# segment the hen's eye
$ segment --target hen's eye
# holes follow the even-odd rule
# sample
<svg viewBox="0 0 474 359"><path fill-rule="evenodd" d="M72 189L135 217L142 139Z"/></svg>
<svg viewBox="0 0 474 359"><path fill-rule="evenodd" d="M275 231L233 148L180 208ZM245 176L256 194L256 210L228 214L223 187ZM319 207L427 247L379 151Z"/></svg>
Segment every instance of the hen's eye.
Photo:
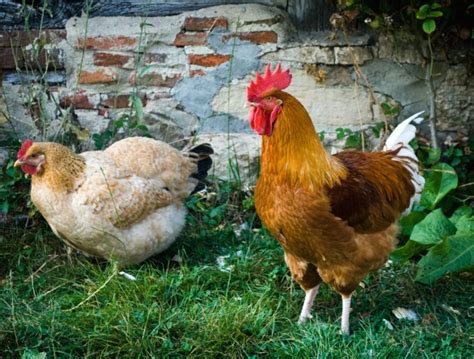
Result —
<svg viewBox="0 0 474 359"><path fill-rule="evenodd" d="M37 156L37 154L33 154L29 157L34 158L38 157Z"/></svg>

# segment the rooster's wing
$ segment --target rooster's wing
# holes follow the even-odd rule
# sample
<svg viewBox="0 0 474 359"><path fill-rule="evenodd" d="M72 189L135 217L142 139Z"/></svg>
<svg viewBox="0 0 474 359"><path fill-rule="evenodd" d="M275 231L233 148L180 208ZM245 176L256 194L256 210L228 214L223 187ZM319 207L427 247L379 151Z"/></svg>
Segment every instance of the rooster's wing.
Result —
<svg viewBox="0 0 474 359"><path fill-rule="evenodd" d="M348 175L340 184L326 189L330 200L332 213L345 221L359 233L374 233L384 229L397 220L400 215L410 204L410 198L416 193L412 180L412 176L404 161L397 157L397 150L393 151L367 153L355 151L345 151L333 155L346 167Z"/></svg>

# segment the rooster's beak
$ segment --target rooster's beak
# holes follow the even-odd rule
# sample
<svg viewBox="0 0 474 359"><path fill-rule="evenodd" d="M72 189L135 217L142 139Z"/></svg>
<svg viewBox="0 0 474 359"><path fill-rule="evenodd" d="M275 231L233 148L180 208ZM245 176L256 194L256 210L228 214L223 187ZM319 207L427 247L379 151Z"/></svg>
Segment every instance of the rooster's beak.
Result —
<svg viewBox="0 0 474 359"><path fill-rule="evenodd" d="M24 163L23 161L19 160L18 160L14 163L14 167L19 167L23 165Z"/></svg>
<svg viewBox="0 0 474 359"><path fill-rule="evenodd" d="M245 102L247 103L243 106L247 108L256 107L257 105L257 104L252 102Z"/></svg>

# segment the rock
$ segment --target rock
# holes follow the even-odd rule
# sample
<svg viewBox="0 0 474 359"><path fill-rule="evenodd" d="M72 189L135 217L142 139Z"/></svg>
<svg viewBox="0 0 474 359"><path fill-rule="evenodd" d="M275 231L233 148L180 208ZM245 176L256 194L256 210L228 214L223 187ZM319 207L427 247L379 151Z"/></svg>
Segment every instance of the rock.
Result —
<svg viewBox="0 0 474 359"><path fill-rule="evenodd" d="M3 88L4 96L5 96L4 100L8 109L8 115L11 121L9 122L0 123L0 132L5 132L8 130L12 130L22 139L30 136L36 139L39 134L39 132L34 123L28 110L25 105L24 101L28 97L25 92L27 89L23 86L4 83ZM9 127L13 124L14 129Z"/></svg>
<svg viewBox="0 0 474 359"><path fill-rule="evenodd" d="M191 136L196 131L199 126L199 122L196 116L181 110L175 100L171 98L164 98L156 101L149 101L145 109L145 123L153 137L169 143Z"/></svg>
<svg viewBox="0 0 474 359"><path fill-rule="evenodd" d="M110 121L109 119L102 117L104 116L99 115L97 111L79 110L74 110L78 121L82 127L88 130L91 135L93 134L100 133L106 130Z"/></svg>
<svg viewBox="0 0 474 359"><path fill-rule="evenodd" d="M384 35L379 36L378 43L378 58L382 59L386 59L395 60L400 63L419 64L423 62L423 58L414 43L409 39L405 39L400 36L396 37L392 35L388 35L384 34Z"/></svg>
<svg viewBox="0 0 474 359"><path fill-rule="evenodd" d="M9 158L9 154L7 150L3 148L0 148L0 169L4 167L8 162Z"/></svg>
<svg viewBox="0 0 474 359"><path fill-rule="evenodd" d="M289 63L293 62L304 63L333 64L335 60L334 53L332 48L328 48L315 46L307 46L303 47L295 47L283 49L273 52L267 54L262 57L263 62L270 62L277 63L282 62Z"/></svg>
<svg viewBox="0 0 474 359"><path fill-rule="evenodd" d="M468 71L465 65L460 64L452 66L447 70L445 79L437 90L436 103L438 119L438 130L451 131L454 129L459 129L463 127L468 129L474 125L474 98L473 100L474 86L473 81L469 78Z"/></svg>
<svg viewBox="0 0 474 359"><path fill-rule="evenodd" d="M355 63L360 65L369 60L373 59L373 53L371 47L335 47L334 49L335 63L341 65L351 65Z"/></svg>

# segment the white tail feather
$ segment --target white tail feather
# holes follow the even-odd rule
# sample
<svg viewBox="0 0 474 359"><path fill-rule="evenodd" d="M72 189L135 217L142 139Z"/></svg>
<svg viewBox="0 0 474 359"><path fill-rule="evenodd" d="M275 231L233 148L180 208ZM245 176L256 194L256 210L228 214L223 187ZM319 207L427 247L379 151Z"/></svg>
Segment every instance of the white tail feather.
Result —
<svg viewBox="0 0 474 359"><path fill-rule="evenodd" d="M385 151L392 150L402 147L395 158L395 160L403 162L408 171L412 174L412 182L415 188L415 194L411 199L410 204L405 213L410 211L414 203L418 202L421 192L423 189L425 181L424 177L419 173L419 166L417 162L413 162L413 160L418 161L413 149L408 143L415 137L416 129L412 122L419 124L424 118L419 116L425 111L422 111L410 117L399 124L391 134L386 141L384 148Z"/></svg>
<svg viewBox="0 0 474 359"><path fill-rule="evenodd" d="M417 124L421 123L424 117L418 117L425 111L422 111L410 117L399 124L391 134L386 141L384 148L384 150L389 150L398 147L398 145L403 144L405 147L415 136L416 128L410 122L414 122Z"/></svg>

